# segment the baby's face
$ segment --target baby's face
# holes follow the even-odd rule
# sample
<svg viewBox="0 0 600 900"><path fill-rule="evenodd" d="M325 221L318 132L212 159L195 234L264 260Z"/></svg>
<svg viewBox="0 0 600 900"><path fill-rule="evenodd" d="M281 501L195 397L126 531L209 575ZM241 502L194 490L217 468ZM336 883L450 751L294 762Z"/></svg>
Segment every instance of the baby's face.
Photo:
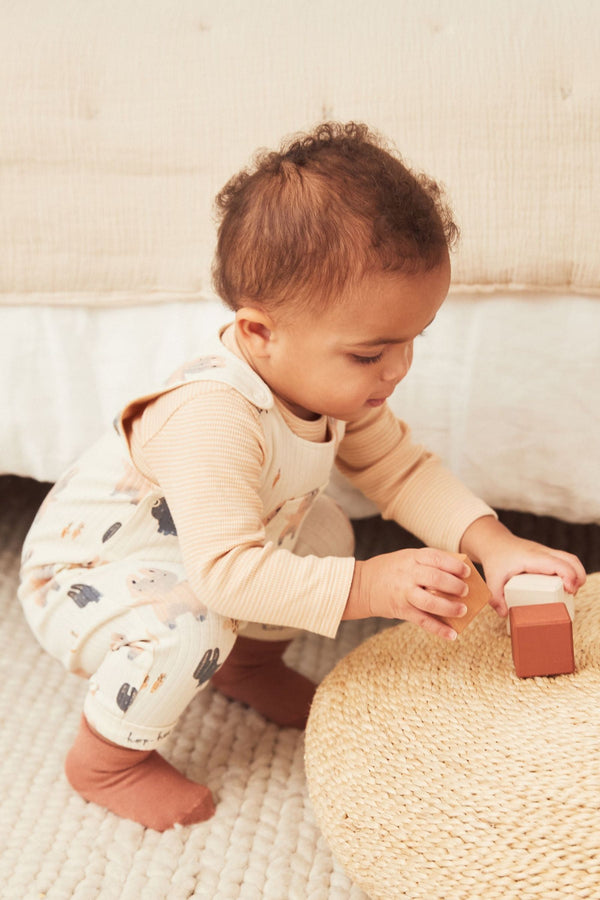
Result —
<svg viewBox="0 0 600 900"><path fill-rule="evenodd" d="M298 415L307 419L325 415L347 421L383 404L407 373L412 363L414 339L432 322L447 293L450 280L450 264L446 262L432 271L411 276L383 273L368 274L356 287L346 290L340 301L330 306L323 313L307 312L299 316L290 324L275 326L271 334L269 356L261 365L261 375L274 392Z"/></svg>

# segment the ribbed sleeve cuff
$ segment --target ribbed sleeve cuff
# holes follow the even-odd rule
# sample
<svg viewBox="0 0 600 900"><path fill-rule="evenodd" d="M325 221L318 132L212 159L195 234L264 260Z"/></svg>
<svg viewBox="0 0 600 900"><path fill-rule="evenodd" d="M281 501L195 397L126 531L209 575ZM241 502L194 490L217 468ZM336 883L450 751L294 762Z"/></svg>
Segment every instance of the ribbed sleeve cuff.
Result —
<svg viewBox="0 0 600 900"><path fill-rule="evenodd" d="M474 494L446 470L435 465L432 460L432 465L426 467L419 477L406 484L400 494L383 512L384 518L393 519L428 545L453 552L457 552L463 535L468 527L478 518L491 515L497 518L495 511Z"/></svg>

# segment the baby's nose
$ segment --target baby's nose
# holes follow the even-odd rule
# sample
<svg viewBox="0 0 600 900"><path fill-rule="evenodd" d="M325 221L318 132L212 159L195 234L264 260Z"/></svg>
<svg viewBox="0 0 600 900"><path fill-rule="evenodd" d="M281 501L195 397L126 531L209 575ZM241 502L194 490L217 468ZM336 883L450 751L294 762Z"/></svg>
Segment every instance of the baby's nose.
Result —
<svg viewBox="0 0 600 900"><path fill-rule="evenodd" d="M389 354L387 364L383 372L383 380L387 382L399 382L405 377L409 370L412 362L412 341L410 345L404 345L396 350L393 354Z"/></svg>

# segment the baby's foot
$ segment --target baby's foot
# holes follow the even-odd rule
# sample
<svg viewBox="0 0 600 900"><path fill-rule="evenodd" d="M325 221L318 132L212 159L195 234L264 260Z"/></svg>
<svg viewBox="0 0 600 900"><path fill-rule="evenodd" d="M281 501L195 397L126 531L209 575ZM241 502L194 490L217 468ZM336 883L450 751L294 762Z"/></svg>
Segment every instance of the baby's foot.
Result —
<svg viewBox="0 0 600 900"><path fill-rule="evenodd" d="M290 641L261 641L238 636L233 649L222 666L212 678L212 684L227 697L244 703L255 709L268 720L285 727L305 728L316 687L312 681L287 666L281 658Z"/></svg>
<svg viewBox="0 0 600 900"><path fill-rule="evenodd" d="M211 794L207 787L188 780L155 751L138 751L112 744L96 734L82 716L79 732L65 762L66 775L73 788L84 798L108 809L118 815L158 831L165 831L176 824L189 825L211 818L215 809Z"/></svg>

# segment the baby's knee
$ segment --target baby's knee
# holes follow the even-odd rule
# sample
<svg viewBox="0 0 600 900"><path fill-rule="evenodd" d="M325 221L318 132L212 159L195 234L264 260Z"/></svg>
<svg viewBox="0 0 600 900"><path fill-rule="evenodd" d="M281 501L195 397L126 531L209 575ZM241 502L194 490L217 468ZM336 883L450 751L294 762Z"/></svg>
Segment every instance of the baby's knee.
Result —
<svg viewBox="0 0 600 900"><path fill-rule="evenodd" d="M118 646L108 653L92 676L84 710L90 724L107 739L122 745L155 749L168 737L180 716L199 691L207 685L229 655L236 638L234 622L212 614L201 621L190 615L179 618L174 628L156 629L155 633L120 638Z"/></svg>
<svg viewBox="0 0 600 900"><path fill-rule="evenodd" d="M198 618L190 614L178 618L176 625L158 630L157 634L152 636L152 671L171 678L192 679L196 688L203 687L212 677L228 656L235 642L237 634L237 622L208 611L205 617Z"/></svg>

